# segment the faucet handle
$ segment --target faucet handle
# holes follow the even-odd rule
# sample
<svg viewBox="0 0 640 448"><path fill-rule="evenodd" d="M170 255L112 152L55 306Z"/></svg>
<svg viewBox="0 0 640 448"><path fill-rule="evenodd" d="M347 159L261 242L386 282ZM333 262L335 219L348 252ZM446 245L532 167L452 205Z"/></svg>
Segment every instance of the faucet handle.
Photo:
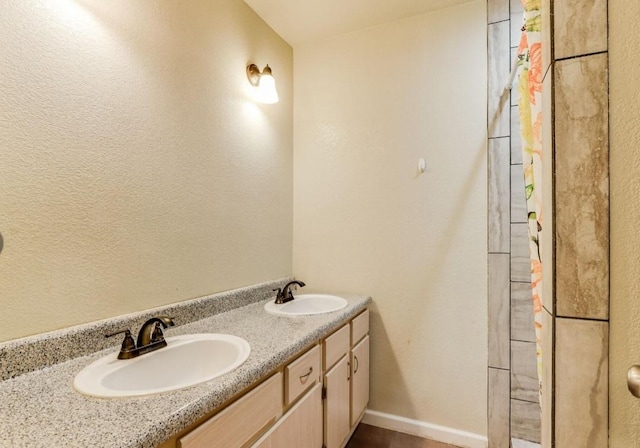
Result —
<svg viewBox="0 0 640 448"><path fill-rule="evenodd" d="M121 359L120 357L123 353L132 351L136 349L136 345L131 333L129 329L117 331L116 332L105 335L105 338L113 337L119 334L124 333L125 335L124 339L122 343L120 352L119 357Z"/></svg>
<svg viewBox="0 0 640 448"><path fill-rule="evenodd" d="M109 338L123 333L125 334L125 338L132 335L129 329L124 329L122 330L117 331L105 335L105 338Z"/></svg>
<svg viewBox="0 0 640 448"><path fill-rule="evenodd" d="M155 325L151 338L151 343L162 341L164 340L164 336L162 331L162 327L160 323L161 322L156 322Z"/></svg>
<svg viewBox="0 0 640 448"><path fill-rule="evenodd" d="M275 302L277 304L281 304L284 297L283 293L281 288L277 288L272 290L275 292L277 291Z"/></svg>

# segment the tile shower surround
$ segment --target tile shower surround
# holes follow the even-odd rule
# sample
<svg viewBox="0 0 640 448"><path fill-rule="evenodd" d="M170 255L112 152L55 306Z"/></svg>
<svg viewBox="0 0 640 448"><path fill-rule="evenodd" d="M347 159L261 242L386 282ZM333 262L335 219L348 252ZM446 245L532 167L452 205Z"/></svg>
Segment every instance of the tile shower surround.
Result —
<svg viewBox="0 0 640 448"><path fill-rule="evenodd" d="M488 128L488 216L489 340L488 367L488 435L490 448L509 448L512 437L539 443L541 429L539 412L535 339L531 291L526 204L524 190L521 141L516 89L511 94L504 90L519 41L523 11L520 0L488 0L488 65L489 69L488 106L489 117Z"/></svg>
<svg viewBox="0 0 640 448"><path fill-rule="evenodd" d="M582 0L553 1L553 11L548 8L554 28L549 30L548 40L554 44L549 53L547 76L553 113L551 148L555 186L554 197L556 206L553 211L555 251L554 282L555 288L546 319L554 322L551 326L554 346L553 361L556 370L547 374L554 387L545 401L554 403L553 413L547 416L552 432L544 435L543 442L553 443L556 448L571 448L577 446L607 447L608 441L608 368L609 298L609 206L608 49L607 0L590 0L587 8Z"/></svg>
<svg viewBox="0 0 640 448"><path fill-rule="evenodd" d="M554 207L546 207L546 237L552 241L543 257L546 268L543 318L543 423L540 435L539 414L531 389L534 371L528 361L535 339L523 323L533 319L527 315L525 294L531 290L526 282L525 247L521 241L526 232L521 216L522 206L513 189L521 187L515 171L521 164L518 109L511 97L510 137L504 130L505 117L494 117L489 123L489 230L489 448L509 448L509 436L524 439L541 436L542 447L571 448L578 446L607 447L608 401L609 256L609 173L607 0L568 0L556 2L541 0L543 37L542 54L544 71L543 92L543 140L545 171L549 174L543 188L553 188ZM522 9L521 0L488 0L489 72L489 112L507 114L498 104L506 103L506 98L496 99L497 86L511 69L503 63L510 45L512 54ZM504 151L491 153L492 141L510 139L511 191L491 191L505 188L504 171L506 164ZM510 308L510 328L506 328L504 315L507 301L504 291L505 277L511 279ZM504 216L510 215L510 246L505 245ZM509 334L511 340L510 363L505 362L505 345ZM505 268L505 256L511 260L510 269Z"/></svg>

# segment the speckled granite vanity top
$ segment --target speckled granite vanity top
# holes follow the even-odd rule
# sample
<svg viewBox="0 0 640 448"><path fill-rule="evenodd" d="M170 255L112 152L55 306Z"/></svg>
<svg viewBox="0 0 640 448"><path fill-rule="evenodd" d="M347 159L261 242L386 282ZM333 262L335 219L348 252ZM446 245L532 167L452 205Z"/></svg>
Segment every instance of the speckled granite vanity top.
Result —
<svg viewBox="0 0 640 448"><path fill-rule="evenodd" d="M265 299L167 330L166 336L194 333L225 333L237 335L247 340L251 346L251 354L246 362L234 371L213 380L182 390L135 398L102 399L85 396L76 392L72 386L73 377L89 363L112 351L117 351L116 346L17 376L0 382L0 446L4 448L71 447L85 448L154 447L185 428L287 361L297 353L325 336L365 308L372 300L367 297L345 296L349 305L342 310L322 315L294 318L271 315L264 311Z"/></svg>

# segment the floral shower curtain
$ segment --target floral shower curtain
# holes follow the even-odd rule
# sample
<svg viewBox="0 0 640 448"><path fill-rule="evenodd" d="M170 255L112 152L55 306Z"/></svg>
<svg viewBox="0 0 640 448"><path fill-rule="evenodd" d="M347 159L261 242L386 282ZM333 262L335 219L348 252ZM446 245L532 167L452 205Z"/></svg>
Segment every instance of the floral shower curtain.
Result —
<svg viewBox="0 0 640 448"><path fill-rule="evenodd" d="M542 269L540 253L543 225L542 194L542 92L543 70L541 45L541 21L540 0L521 0L524 6L524 24L517 54L520 73L518 84L519 110L522 138L523 166L528 219L529 243L531 262L532 293L537 346L537 368L541 395L542 360L541 355L542 305L541 297L542 291Z"/></svg>

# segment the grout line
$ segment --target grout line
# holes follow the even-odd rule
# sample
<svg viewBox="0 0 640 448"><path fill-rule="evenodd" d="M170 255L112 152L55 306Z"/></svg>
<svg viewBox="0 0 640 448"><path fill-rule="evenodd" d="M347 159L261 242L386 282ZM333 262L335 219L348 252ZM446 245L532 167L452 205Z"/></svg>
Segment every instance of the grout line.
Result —
<svg viewBox="0 0 640 448"><path fill-rule="evenodd" d="M512 339L509 341L513 342L530 343L535 344L536 342L535 340L533 341L521 339Z"/></svg>
<svg viewBox="0 0 640 448"><path fill-rule="evenodd" d="M581 320L595 322L609 322L609 319L593 318L578 317L572 316L564 316L556 314L555 318L565 319L572 320Z"/></svg>
<svg viewBox="0 0 640 448"><path fill-rule="evenodd" d="M610 51L607 50L603 50L605 51L601 51L572 56L561 58L557 58L553 61L555 62L573 60L571 59L576 59L597 55L606 54Z"/></svg>
<svg viewBox="0 0 640 448"><path fill-rule="evenodd" d="M538 404L539 406L539 402L535 401L523 400L524 399L513 398L509 398L512 400L525 403Z"/></svg>
<svg viewBox="0 0 640 448"><path fill-rule="evenodd" d="M543 84L544 82L549 74L550 76L552 72L552 68L555 62L556 61L551 61L553 62L550 62L544 73L542 79Z"/></svg>

